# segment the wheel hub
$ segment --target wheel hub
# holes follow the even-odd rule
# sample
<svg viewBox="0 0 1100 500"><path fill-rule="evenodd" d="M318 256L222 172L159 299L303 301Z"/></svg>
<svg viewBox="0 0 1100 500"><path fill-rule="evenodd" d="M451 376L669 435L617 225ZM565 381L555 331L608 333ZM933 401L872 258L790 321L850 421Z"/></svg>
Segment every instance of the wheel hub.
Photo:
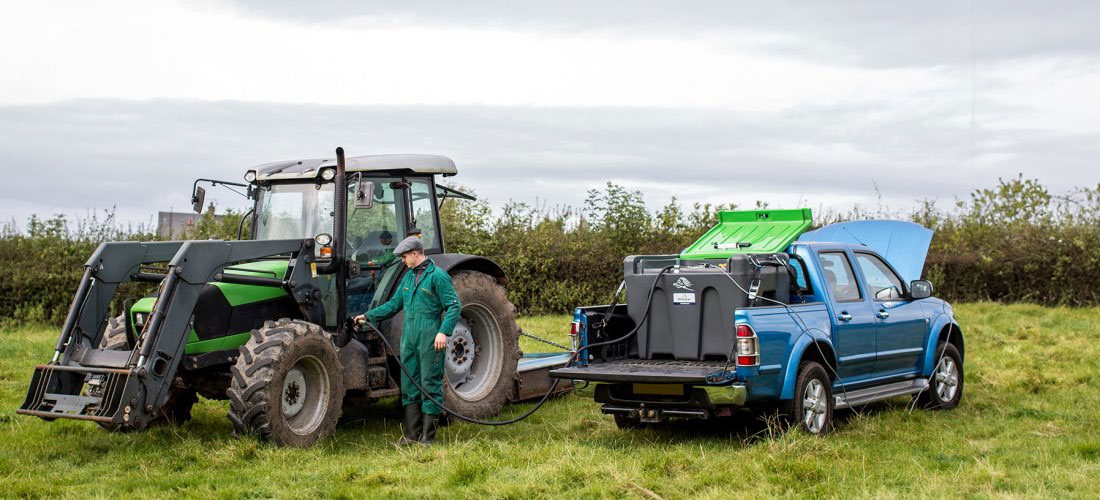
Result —
<svg viewBox="0 0 1100 500"><path fill-rule="evenodd" d="M935 379L935 388L937 395L941 401L946 402L951 401L954 397L958 389L958 373L957 366L951 358L945 356L941 360L936 372Z"/></svg>
<svg viewBox="0 0 1100 500"><path fill-rule="evenodd" d="M818 380L814 379L807 383L803 392L803 423L807 430L815 434L821 431L824 425L827 411L827 404L825 392L823 385Z"/></svg>
<svg viewBox="0 0 1100 500"><path fill-rule="evenodd" d="M474 341L469 320L463 318L458 320L452 336L448 341L446 360L447 376L452 386L456 387L468 381L472 376L471 372L478 350Z"/></svg>
<svg viewBox="0 0 1100 500"><path fill-rule="evenodd" d="M283 391L281 401L283 413L285 417L293 417L300 413L304 405L306 398L306 388L305 377L299 368L295 367L290 370L285 377Z"/></svg>

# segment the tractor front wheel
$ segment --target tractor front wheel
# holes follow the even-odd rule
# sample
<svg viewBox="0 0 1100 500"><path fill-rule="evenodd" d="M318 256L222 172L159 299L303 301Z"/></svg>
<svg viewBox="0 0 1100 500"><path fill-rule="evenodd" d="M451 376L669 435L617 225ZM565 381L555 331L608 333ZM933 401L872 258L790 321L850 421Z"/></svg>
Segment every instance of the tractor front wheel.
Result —
<svg viewBox="0 0 1100 500"><path fill-rule="evenodd" d="M240 355L232 370L232 382L227 392L231 405L228 415L238 433L256 433L263 439L287 446L307 447L331 434L340 415L345 392L341 364L331 336L318 325L300 320L281 319L266 322L263 327L252 331L252 336L240 350Z"/></svg>

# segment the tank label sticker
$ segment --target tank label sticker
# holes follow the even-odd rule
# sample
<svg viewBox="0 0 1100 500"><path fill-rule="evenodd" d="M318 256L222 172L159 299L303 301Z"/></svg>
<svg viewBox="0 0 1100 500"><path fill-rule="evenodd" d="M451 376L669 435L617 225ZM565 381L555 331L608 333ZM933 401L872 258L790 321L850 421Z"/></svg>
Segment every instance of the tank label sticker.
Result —
<svg viewBox="0 0 1100 500"><path fill-rule="evenodd" d="M696 298L694 293L673 293L673 304L696 304Z"/></svg>

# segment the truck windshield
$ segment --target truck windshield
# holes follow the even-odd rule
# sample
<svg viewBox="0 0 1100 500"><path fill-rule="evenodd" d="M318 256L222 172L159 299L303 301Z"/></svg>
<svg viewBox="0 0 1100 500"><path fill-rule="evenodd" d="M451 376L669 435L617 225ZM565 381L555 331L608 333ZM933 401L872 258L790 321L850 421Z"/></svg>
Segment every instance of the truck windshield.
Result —
<svg viewBox="0 0 1100 500"><path fill-rule="evenodd" d="M275 184L259 190L259 211L256 221L256 239L263 240L301 238L312 238L321 233L332 234L333 228L334 206L333 201L334 183L307 184Z"/></svg>

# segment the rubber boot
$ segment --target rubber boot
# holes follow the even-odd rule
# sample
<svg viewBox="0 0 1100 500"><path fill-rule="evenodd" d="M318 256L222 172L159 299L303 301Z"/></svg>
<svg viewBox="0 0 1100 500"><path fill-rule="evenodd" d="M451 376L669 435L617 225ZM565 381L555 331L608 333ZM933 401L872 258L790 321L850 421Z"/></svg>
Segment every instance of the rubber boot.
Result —
<svg viewBox="0 0 1100 500"><path fill-rule="evenodd" d="M404 435L396 444L399 447L404 447L418 442L422 431L422 420L421 405L419 402L405 406Z"/></svg>
<svg viewBox="0 0 1100 500"><path fill-rule="evenodd" d="M435 440L438 419L438 415L429 415L425 414L423 421L423 429L420 438L420 443L429 446L433 444Z"/></svg>

